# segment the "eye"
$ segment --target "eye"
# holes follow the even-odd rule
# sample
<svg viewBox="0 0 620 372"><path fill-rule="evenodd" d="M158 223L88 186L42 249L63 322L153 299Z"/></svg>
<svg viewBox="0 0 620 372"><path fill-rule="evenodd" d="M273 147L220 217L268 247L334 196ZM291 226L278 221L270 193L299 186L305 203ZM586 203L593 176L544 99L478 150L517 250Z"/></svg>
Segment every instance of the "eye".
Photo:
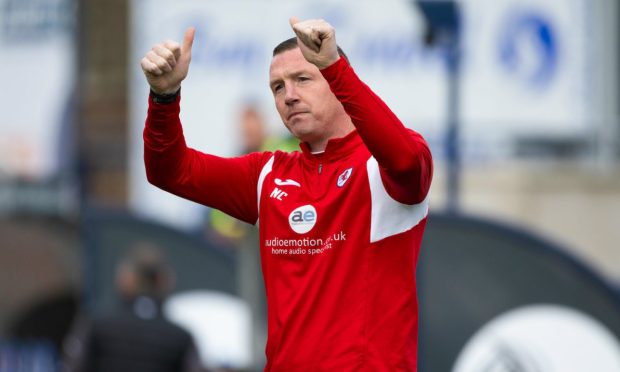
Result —
<svg viewBox="0 0 620 372"><path fill-rule="evenodd" d="M298 79L298 81L302 82L309 81L310 79L309 77L305 76L299 76Z"/></svg>
<svg viewBox="0 0 620 372"><path fill-rule="evenodd" d="M272 87L272 89L273 93L277 93L282 90L283 86L282 84L274 84Z"/></svg>

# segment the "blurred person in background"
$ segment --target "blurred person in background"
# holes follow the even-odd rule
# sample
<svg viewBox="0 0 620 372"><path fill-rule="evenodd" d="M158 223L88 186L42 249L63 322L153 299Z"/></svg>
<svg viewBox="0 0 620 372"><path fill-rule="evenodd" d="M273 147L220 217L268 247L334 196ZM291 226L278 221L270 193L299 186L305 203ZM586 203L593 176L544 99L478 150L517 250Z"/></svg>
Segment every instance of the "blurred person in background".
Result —
<svg viewBox="0 0 620 372"><path fill-rule="evenodd" d="M161 252L152 246L142 244L130 251L126 258L121 261L117 267L116 282L121 307L116 313L89 321L81 320L65 342L64 353L64 369L68 372L196 372L205 371L202 366L192 337L187 331L165 319L162 313L162 304L174 284L174 274L172 268L168 265Z"/></svg>
<svg viewBox="0 0 620 372"><path fill-rule="evenodd" d="M267 125L262 115L255 103L249 102L245 102L240 106L238 126L240 147L239 155L244 155L254 152L261 151L268 138L267 131ZM208 209L207 214L206 234L208 239L235 248L239 246L248 233L249 229L248 225L228 215L217 209Z"/></svg>
<svg viewBox="0 0 620 372"><path fill-rule="evenodd" d="M295 138L291 136L279 136L269 135L267 123L257 103L249 101L245 101L240 107L238 118L240 150L238 155L244 155L261 151L293 151L299 147L299 141ZM222 243L227 246L238 247L248 234L250 230L251 226L243 222L228 215L217 209L208 209L206 234L209 239Z"/></svg>
<svg viewBox="0 0 620 372"><path fill-rule="evenodd" d="M265 121L257 106L251 103L247 103L241 108L239 124L239 128L242 147L240 153L245 154L261 151L267 138L267 126Z"/></svg>
<svg viewBox="0 0 620 372"><path fill-rule="evenodd" d="M187 29L182 46L171 41L155 45L140 63L151 89L144 135L147 179L162 189L222 211L245 222L259 225L261 260L268 304L267 371L415 371L417 367L417 343L418 319L415 269L428 211L428 195L433 170L430 150L420 134L406 128L384 103L359 79L336 42L334 29L323 20L299 21L292 17L291 24L296 36L279 44L274 50L269 73L270 85L277 109L287 129L301 141L301 152L264 151L233 158L224 158L199 152L186 146L179 117L181 84L188 72L195 29Z"/></svg>
<svg viewBox="0 0 620 372"><path fill-rule="evenodd" d="M279 150L289 152L296 151L299 147L299 140L291 135L279 136L281 135L270 135L268 132L268 126L263 114L257 104L249 103L242 107L240 115L240 121L241 149L240 154L248 154L253 152L266 151L275 151Z"/></svg>

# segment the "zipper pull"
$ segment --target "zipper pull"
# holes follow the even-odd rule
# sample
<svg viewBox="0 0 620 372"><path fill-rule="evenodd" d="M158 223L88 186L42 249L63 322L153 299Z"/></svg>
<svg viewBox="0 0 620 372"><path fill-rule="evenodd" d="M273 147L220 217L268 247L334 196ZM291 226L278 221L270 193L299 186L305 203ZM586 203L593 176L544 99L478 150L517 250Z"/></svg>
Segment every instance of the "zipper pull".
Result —
<svg viewBox="0 0 620 372"><path fill-rule="evenodd" d="M318 174L321 174L323 166L323 164L319 164L318 169Z"/></svg>

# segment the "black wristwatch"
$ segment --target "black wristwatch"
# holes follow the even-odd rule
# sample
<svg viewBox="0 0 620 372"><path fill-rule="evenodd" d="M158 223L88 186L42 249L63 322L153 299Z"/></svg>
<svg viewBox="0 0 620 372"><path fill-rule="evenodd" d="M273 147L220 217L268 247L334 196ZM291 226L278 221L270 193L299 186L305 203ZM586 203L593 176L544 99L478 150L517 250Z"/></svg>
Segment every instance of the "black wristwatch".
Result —
<svg viewBox="0 0 620 372"><path fill-rule="evenodd" d="M169 104L175 101L180 94L180 87L175 93L165 94L160 94L156 93L152 90L150 90L150 95L153 101L154 102L158 104Z"/></svg>

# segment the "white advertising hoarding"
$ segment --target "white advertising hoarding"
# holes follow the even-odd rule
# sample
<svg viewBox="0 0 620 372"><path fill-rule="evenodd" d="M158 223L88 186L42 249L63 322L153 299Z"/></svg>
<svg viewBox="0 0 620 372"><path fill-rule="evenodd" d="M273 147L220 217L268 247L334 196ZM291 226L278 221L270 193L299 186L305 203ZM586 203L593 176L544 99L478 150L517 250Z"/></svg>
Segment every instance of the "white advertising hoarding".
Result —
<svg viewBox="0 0 620 372"><path fill-rule="evenodd" d="M142 161L141 133L146 113L148 88L138 62L154 43L168 39L181 40L185 28L193 25L197 30L189 76L183 84L182 120L188 145L200 150L225 156L235 155L238 148L238 112L244 101L257 102L263 107L272 130L281 133L284 129L277 116L267 82L272 49L279 42L293 35L287 20L293 15L303 18L324 18L336 27L338 40L361 78L376 91L408 127L416 129L428 139L440 157L441 142L445 131L447 87L442 51L426 49L422 41L424 22L411 1L400 0L372 1L246 0L224 1L183 0L172 2L160 0L141 0L132 2L131 89L131 198L134 208L146 215L181 226L197 226L202 219L202 210L191 203L169 195L147 184ZM479 153L490 154L501 152L503 144L515 135L540 136L577 136L589 132L589 74L592 67L592 57L585 49L590 22L585 0L550 0L542 2L531 0L463 0L463 68L461 90L461 120L465 141Z"/></svg>

